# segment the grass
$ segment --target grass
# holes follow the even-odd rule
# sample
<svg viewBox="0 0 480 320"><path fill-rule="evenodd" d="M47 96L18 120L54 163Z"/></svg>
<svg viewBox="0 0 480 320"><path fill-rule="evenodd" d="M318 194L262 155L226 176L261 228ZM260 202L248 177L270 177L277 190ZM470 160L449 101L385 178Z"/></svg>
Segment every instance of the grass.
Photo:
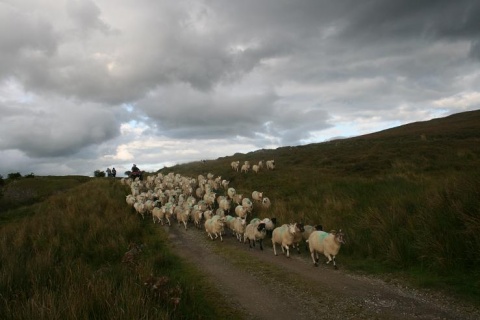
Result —
<svg viewBox="0 0 480 320"><path fill-rule="evenodd" d="M441 290L479 304L480 297L480 172L480 110L420 123L416 123L365 136L310 145L265 150L179 165L158 170L165 174L172 172L190 177L211 173L230 181L230 186L249 198L253 191L262 191L273 203L268 211L255 203L252 217L276 217L280 224L297 220L311 225L322 224L326 230L341 229L346 233L347 245L342 247L338 259L343 260L342 266L353 271L400 277L415 285ZM173 288L178 284L182 289L182 313L198 312L202 316L212 311L199 302L207 298L188 285L198 277L193 268L168 253L163 244L165 239L152 232L150 220L140 224L124 203L125 189L111 179L88 179L48 177L35 187L28 183L37 183L37 177L7 184L3 189L3 194L27 194L35 197L20 197L19 204L11 201L0 216L0 254L3 258L0 262L0 312L10 315L2 318L26 318L39 309L46 318L69 317L76 312L83 317L171 317L172 307L146 295L140 280L152 273L169 277ZM233 161L257 161L275 159L276 167L274 171L261 170L259 174L234 172L229 165ZM142 255L141 263L133 273L119 262L131 241L148 244ZM207 301L213 309L234 317L218 303ZM72 305L64 306L71 297L78 297ZM118 292L118 296L108 295L109 289ZM119 307L106 308L111 303Z"/></svg>
<svg viewBox="0 0 480 320"><path fill-rule="evenodd" d="M179 259L169 251L165 238L146 221L139 223L138 217L125 204L125 189L117 182L101 179L93 179L62 194L55 194L32 208L33 213L20 219L12 220L0 226L0 256L0 318L5 319L69 319L73 318L110 319L178 319L239 318L237 313L224 307L224 303L219 296L201 277L199 272ZM132 264L121 263L130 242L144 245L143 250ZM144 281L152 275L166 280L159 291L144 287Z"/></svg>
<svg viewBox="0 0 480 320"><path fill-rule="evenodd" d="M164 174L171 172L194 177L211 173L230 181L230 186L249 198L254 190L263 192L273 203L269 211L255 204L253 216L274 216L282 223L301 221L308 224L322 224L326 230L344 229L349 243L342 248L340 255L350 260L350 269L374 273L384 269L384 273L410 274L412 282L420 285L434 282L436 287L475 301L480 301L480 284L477 280L480 267L480 169L480 111L473 111L420 123L411 124L360 137L303 146L281 148L234 155L209 161L184 164L158 170ZM274 171L262 170L259 174L234 172L230 167L231 161L252 162L275 159L276 167ZM422 278L435 280L422 282ZM371 263L361 264L366 259Z"/></svg>

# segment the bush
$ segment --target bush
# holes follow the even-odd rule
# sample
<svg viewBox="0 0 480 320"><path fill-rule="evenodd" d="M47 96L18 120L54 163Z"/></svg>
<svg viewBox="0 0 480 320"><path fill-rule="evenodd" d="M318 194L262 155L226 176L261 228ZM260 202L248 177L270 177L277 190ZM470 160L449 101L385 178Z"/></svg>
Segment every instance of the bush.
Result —
<svg viewBox="0 0 480 320"><path fill-rule="evenodd" d="M96 170L94 172L94 177L105 177L105 173L104 171Z"/></svg>
<svg viewBox="0 0 480 320"><path fill-rule="evenodd" d="M17 179L21 178L23 176L18 172L14 173L9 173L8 175L8 179L14 180Z"/></svg>

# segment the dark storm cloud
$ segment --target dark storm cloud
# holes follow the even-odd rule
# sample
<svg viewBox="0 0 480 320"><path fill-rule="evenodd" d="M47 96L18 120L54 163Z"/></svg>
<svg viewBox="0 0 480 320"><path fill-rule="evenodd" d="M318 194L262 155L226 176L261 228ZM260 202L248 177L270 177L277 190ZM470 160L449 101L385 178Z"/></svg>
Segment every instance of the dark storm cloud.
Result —
<svg viewBox="0 0 480 320"><path fill-rule="evenodd" d="M245 149L293 145L329 138L321 135L347 136L353 133L373 130L381 125L426 119L441 112L450 113L478 107L480 41L480 1L349 0L243 1L170 1L88 0L46 1L19 0L0 2L0 153L10 160L2 163L33 163L47 172L53 159L60 159L65 172L71 172L75 166L86 170L97 163L104 167L114 161L165 159L187 159L203 153L206 145L213 152L225 152L225 145L233 146L233 153ZM12 167L0 163L0 171ZM168 150L168 154L157 153L157 149ZM351 126L350 132L337 132ZM211 141L224 147L211 147Z"/></svg>

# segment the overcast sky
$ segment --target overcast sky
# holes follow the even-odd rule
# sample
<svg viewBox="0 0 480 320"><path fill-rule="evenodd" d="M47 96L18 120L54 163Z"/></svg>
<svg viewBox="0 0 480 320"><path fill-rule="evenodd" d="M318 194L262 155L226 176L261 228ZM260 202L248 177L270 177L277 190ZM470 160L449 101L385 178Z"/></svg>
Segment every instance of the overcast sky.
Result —
<svg viewBox="0 0 480 320"><path fill-rule="evenodd" d="M4 178L10 173L45 175L93 175L93 171L115 166L120 176L135 163L143 170L152 171L176 164L286 146L295 146L369 133L404 124L480 108L480 0L204 0L0 0L0 173Z"/></svg>

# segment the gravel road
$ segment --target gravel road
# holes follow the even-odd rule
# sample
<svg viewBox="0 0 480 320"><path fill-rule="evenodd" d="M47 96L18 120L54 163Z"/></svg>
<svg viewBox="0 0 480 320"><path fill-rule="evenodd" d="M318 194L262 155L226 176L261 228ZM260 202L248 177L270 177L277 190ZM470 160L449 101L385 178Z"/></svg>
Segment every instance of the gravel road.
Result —
<svg viewBox="0 0 480 320"><path fill-rule="evenodd" d="M192 227L188 230L173 225L163 227L169 235L173 249L180 256L196 265L230 302L232 307L242 311L246 319L297 319L445 319L480 319L480 311L478 307L470 306L440 294L413 289L396 281L387 282L373 277L355 275L343 270L341 264L336 271L329 265L322 265L315 268L305 250L300 254L291 252L291 259L283 255L274 256L270 239L266 239L264 251L260 251L258 247L250 249L248 245L237 241L234 237L227 235L222 243L219 239L213 241L208 238L204 230L199 230ZM241 256L240 260L236 259L237 254Z"/></svg>

